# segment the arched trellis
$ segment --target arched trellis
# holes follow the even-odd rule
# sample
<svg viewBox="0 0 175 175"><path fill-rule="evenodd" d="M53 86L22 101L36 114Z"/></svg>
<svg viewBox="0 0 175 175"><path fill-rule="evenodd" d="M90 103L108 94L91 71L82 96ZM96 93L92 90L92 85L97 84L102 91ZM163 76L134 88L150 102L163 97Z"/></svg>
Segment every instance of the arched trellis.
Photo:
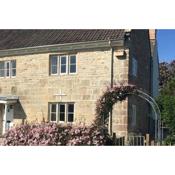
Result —
<svg viewBox="0 0 175 175"><path fill-rule="evenodd" d="M119 86L114 86L113 88L109 87L107 89L103 94L99 100L97 101L96 110L96 118L95 123L98 125L104 125L106 120L109 116L109 114L112 109L113 105L119 101L121 101L125 100L128 96L133 95L135 95L143 99L149 103L152 108L155 115L155 137L156 141L161 141L161 135L160 124L161 116L159 108L156 102L151 96L140 90L135 87L137 86L131 85L121 85Z"/></svg>

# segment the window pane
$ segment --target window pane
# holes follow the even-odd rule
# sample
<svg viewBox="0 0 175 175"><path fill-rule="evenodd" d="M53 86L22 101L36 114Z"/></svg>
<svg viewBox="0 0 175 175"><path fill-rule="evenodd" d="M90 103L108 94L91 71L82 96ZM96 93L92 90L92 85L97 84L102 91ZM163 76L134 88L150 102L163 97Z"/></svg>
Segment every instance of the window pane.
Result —
<svg viewBox="0 0 175 175"><path fill-rule="evenodd" d="M68 114L68 122L73 122L74 114Z"/></svg>
<svg viewBox="0 0 175 175"><path fill-rule="evenodd" d="M59 110L60 117L60 121L65 121L65 104L60 104L60 112Z"/></svg>
<svg viewBox="0 0 175 175"><path fill-rule="evenodd" d="M76 71L76 65L70 65L70 73L75 73Z"/></svg>
<svg viewBox="0 0 175 175"><path fill-rule="evenodd" d="M0 69L0 77L4 77L4 70Z"/></svg>
<svg viewBox="0 0 175 175"><path fill-rule="evenodd" d="M56 104L50 104L52 105L51 108L51 112L56 112Z"/></svg>
<svg viewBox="0 0 175 175"><path fill-rule="evenodd" d="M14 61L11 61L11 66L12 68L16 68L16 60L12 60Z"/></svg>
<svg viewBox="0 0 175 175"><path fill-rule="evenodd" d="M76 56L70 56L70 64L76 64Z"/></svg>
<svg viewBox="0 0 175 175"><path fill-rule="evenodd" d="M57 57L56 56L52 56L51 59L51 65L57 65Z"/></svg>
<svg viewBox="0 0 175 175"><path fill-rule="evenodd" d="M74 111L74 104L68 104L68 113L71 112L73 113Z"/></svg>
<svg viewBox="0 0 175 175"><path fill-rule="evenodd" d="M51 113L51 121L56 121L56 113Z"/></svg>
<svg viewBox="0 0 175 175"><path fill-rule="evenodd" d="M57 66L52 66L51 73L53 74L57 74Z"/></svg>
<svg viewBox="0 0 175 175"><path fill-rule="evenodd" d="M61 57L61 64L66 64L66 57Z"/></svg>
<svg viewBox="0 0 175 175"><path fill-rule="evenodd" d="M60 106L60 112L65 112L65 106L66 105L62 104Z"/></svg>
<svg viewBox="0 0 175 175"><path fill-rule="evenodd" d="M10 75L10 62L6 62L6 76L9 77Z"/></svg>
<svg viewBox="0 0 175 175"><path fill-rule="evenodd" d="M61 65L61 73L66 73L66 65Z"/></svg>
<svg viewBox="0 0 175 175"><path fill-rule="evenodd" d="M60 113L60 121L65 121L65 113Z"/></svg>
<svg viewBox="0 0 175 175"><path fill-rule="evenodd" d="M0 69L4 69L4 62L0 62Z"/></svg>
<svg viewBox="0 0 175 175"><path fill-rule="evenodd" d="M57 64L58 60L56 56L52 56L51 59L51 66L50 64L51 68L51 74L57 74L57 67L58 65Z"/></svg>
<svg viewBox="0 0 175 175"><path fill-rule="evenodd" d="M12 76L16 76L16 69L12 69Z"/></svg>

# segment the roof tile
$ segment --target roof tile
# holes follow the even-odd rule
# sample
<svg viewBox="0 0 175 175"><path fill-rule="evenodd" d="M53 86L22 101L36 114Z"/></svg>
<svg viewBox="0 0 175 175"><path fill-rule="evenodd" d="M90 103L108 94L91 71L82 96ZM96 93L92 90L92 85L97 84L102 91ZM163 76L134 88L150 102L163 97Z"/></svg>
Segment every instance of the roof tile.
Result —
<svg viewBox="0 0 175 175"><path fill-rule="evenodd" d="M60 29L56 30L42 29L22 30L20 29L16 30L11 29L13 30L0 30L0 50L30 47L48 45L60 44L71 43L81 42L92 41L103 40L114 39L118 40L119 39L123 39L124 35L124 30L122 29L116 29L118 30L112 29Z"/></svg>

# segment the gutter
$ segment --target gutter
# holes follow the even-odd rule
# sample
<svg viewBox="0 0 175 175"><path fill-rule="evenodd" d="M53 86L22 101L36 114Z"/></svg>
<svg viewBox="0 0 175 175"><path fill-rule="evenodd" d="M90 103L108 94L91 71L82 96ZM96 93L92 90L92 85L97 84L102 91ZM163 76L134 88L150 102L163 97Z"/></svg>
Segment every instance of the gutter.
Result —
<svg viewBox="0 0 175 175"><path fill-rule="evenodd" d="M121 39L122 40L111 40L109 46L109 40L101 40L97 41L81 42L73 43L59 44L51 45L39 46L20 48L12 49L0 50L0 57L11 56L23 55L34 54L44 53L53 52L73 51L92 49L97 48L95 49L106 48L114 47L122 47L124 43L125 42Z"/></svg>
<svg viewBox="0 0 175 175"><path fill-rule="evenodd" d="M114 80L113 81L114 77L113 79L114 75L114 46L112 44L111 40L109 40L109 45L111 49L111 88L113 88ZM110 114L109 121L109 133L112 137L113 133L112 126L112 122L113 114L112 116L113 112L113 106L110 111L110 112L109 116Z"/></svg>

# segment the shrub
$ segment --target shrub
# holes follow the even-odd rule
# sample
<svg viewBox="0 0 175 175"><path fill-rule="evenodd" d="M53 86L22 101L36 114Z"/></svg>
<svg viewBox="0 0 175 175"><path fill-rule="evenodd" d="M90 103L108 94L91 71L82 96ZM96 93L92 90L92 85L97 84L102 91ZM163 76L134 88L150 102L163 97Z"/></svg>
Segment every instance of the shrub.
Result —
<svg viewBox="0 0 175 175"><path fill-rule="evenodd" d="M43 145L47 146L52 145L58 146L56 145L106 145L110 143L111 143L111 141L106 129L104 128L100 128L96 126L93 125L88 127L84 126L60 125L55 123L42 123L40 124L27 124L21 125L11 129L4 135L5 137L4 145L15 146L28 146Z"/></svg>

